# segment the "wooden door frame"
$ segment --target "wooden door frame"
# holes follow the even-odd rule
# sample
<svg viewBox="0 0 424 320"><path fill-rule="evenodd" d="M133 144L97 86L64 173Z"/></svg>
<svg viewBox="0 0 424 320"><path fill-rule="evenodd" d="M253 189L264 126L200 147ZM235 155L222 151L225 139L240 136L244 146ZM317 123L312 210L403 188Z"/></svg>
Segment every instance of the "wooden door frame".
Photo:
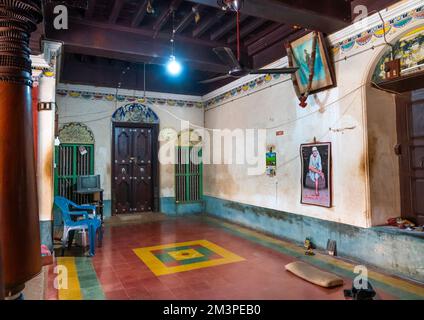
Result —
<svg viewBox="0 0 424 320"><path fill-rule="evenodd" d="M115 168L114 164L115 158L115 143L114 145L115 128L123 127L128 128L133 128L150 129L153 131L152 140L152 169L153 191L153 212L160 212L159 199L159 193L160 189L159 182L159 175L158 142L159 128L159 124L151 123L144 123L122 122L112 122L112 127L111 144L112 148L111 153L111 163L112 167L111 174L111 206L112 216L116 215L115 210L115 190L114 186Z"/></svg>

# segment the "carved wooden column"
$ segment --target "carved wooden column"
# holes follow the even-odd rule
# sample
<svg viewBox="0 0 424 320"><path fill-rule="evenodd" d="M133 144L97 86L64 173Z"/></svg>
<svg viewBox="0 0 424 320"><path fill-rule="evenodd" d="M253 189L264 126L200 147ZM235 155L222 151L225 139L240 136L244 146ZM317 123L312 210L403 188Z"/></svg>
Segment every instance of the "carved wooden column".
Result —
<svg viewBox="0 0 424 320"><path fill-rule="evenodd" d="M29 43L30 33L34 31L37 23L42 20L40 0L0 0L0 245L3 256L3 261L2 265L6 298L11 298L21 292L27 281L39 273L41 268L40 240L34 154L33 125L31 106L31 67Z"/></svg>

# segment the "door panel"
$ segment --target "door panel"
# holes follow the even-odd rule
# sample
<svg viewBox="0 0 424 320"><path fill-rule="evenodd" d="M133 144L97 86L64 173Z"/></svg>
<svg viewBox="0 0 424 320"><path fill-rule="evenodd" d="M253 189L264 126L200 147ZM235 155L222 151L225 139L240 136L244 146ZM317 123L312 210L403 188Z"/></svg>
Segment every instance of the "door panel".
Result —
<svg viewBox="0 0 424 320"><path fill-rule="evenodd" d="M422 89L397 97L398 131L398 137L401 144L400 171L402 212L403 217L413 219L419 224L424 224L424 89Z"/></svg>
<svg viewBox="0 0 424 320"><path fill-rule="evenodd" d="M152 178L153 133L153 129L149 127L124 127L114 127L114 152L115 156L114 163L114 179L113 184L114 192L114 211L116 214L125 213L131 213L148 211L152 211L154 198L153 193L153 185L154 181Z"/></svg>
<svg viewBox="0 0 424 320"><path fill-rule="evenodd" d="M133 171L134 208L140 212L147 211L151 211L153 206L153 195L152 172L152 129L144 128L135 129L133 136L133 154L134 158Z"/></svg>

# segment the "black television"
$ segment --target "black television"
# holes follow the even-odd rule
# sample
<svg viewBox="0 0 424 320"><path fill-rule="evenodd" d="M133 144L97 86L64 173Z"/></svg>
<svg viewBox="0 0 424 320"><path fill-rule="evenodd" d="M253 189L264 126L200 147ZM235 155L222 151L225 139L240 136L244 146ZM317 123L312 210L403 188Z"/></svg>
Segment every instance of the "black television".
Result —
<svg viewBox="0 0 424 320"><path fill-rule="evenodd" d="M100 175L86 175L82 176L78 176L77 183L77 191L81 192L82 191L92 191L99 190L100 188Z"/></svg>

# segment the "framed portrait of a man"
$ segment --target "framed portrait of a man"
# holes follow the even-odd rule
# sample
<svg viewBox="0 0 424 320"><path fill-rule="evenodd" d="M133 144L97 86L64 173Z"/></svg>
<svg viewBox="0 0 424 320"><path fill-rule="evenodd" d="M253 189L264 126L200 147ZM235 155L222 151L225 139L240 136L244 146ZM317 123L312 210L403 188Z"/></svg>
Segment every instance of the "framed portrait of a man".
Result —
<svg viewBox="0 0 424 320"><path fill-rule="evenodd" d="M323 142L325 143L302 144L300 148L300 152L302 168L301 187L301 203L325 207L331 207L332 205L331 165L331 142Z"/></svg>

